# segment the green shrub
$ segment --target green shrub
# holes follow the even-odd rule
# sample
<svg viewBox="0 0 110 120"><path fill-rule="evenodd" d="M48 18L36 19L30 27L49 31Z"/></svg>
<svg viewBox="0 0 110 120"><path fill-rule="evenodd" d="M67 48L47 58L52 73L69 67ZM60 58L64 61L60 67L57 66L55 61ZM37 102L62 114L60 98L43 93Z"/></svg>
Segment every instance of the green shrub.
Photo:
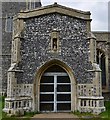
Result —
<svg viewBox="0 0 110 120"><path fill-rule="evenodd" d="M0 96L0 108L2 108L3 110L5 102L5 97L4 96Z"/></svg>
<svg viewBox="0 0 110 120"><path fill-rule="evenodd" d="M103 118L110 118L110 101L105 101L105 103L106 111L103 112L99 115Z"/></svg>

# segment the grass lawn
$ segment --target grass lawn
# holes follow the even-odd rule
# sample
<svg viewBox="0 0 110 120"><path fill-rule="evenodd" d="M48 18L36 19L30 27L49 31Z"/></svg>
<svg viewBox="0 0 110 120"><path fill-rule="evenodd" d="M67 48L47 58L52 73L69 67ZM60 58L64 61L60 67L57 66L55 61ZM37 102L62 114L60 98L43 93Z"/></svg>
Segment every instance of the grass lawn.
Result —
<svg viewBox="0 0 110 120"><path fill-rule="evenodd" d="M3 97L0 96L0 120L2 119L2 109L4 105L2 102L3 100L4 102Z"/></svg>
<svg viewBox="0 0 110 120"><path fill-rule="evenodd" d="M0 99L0 120L1 120L2 117L2 103ZM1 99L1 98L0 98Z"/></svg>
<svg viewBox="0 0 110 120"><path fill-rule="evenodd" d="M100 114L101 117L104 118L109 118L110 120L110 101L105 101L105 103L106 111Z"/></svg>
<svg viewBox="0 0 110 120"><path fill-rule="evenodd" d="M4 107L4 101L5 97L1 97L0 95L0 120L4 117L6 117L6 113L2 112L2 110Z"/></svg>

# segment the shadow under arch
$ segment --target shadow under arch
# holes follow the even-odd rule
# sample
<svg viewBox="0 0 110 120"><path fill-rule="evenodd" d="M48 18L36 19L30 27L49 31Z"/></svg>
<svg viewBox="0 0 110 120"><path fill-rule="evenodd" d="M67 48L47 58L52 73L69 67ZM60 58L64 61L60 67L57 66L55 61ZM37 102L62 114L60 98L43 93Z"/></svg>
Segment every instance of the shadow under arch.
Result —
<svg viewBox="0 0 110 120"><path fill-rule="evenodd" d="M74 76L73 71L67 64L57 59L52 59L54 60L51 60L47 62L39 68L36 72L34 81L33 86L33 110L36 111L40 111L39 105L40 101L39 97L40 91L40 81L43 74L48 68L54 65L57 65L64 69L67 73L70 79L71 83L71 111L76 111L77 109L77 84Z"/></svg>
<svg viewBox="0 0 110 120"><path fill-rule="evenodd" d="M107 58L108 60L106 52L103 50L98 48L96 49L97 53L96 55L96 59L97 65L98 63L102 71L101 74L102 87L103 91L107 89L107 83L108 85L107 80L107 73L108 75L107 70L108 72L106 64L107 62Z"/></svg>

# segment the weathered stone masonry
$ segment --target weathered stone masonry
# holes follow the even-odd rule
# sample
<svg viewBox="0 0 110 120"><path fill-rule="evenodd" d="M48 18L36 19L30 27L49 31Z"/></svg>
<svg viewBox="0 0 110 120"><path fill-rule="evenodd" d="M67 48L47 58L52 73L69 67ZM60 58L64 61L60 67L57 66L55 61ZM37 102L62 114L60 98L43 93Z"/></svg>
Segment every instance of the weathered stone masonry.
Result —
<svg viewBox="0 0 110 120"><path fill-rule="evenodd" d="M15 1L17 2L13 2L10 0L8 2L4 1L0 2L2 3L1 7L2 5L2 12L1 10L2 14L2 15L0 19L2 19L2 54L0 54L0 60L1 64L0 68L2 71L2 73L0 73L1 78L0 85L1 83L0 94L2 95L6 95L7 89L7 73L11 63L11 49L12 33L13 25L12 20L13 22L13 16L17 15L21 10L23 10L30 9L30 10L41 6L41 4L40 0L36 0L36 2L32 3L34 2L23 1L25 2L21 2ZM33 7L32 5L33 3Z"/></svg>
<svg viewBox="0 0 110 120"><path fill-rule="evenodd" d="M88 112L99 113L105 110L103 102L101 80L101 71L98 64L96 64L96 48L95 50L96 43L96 39L91 32L90 27L90 12L83 12L61 6L56 4L48 6L31 11L25 11L18 14L14 19L14 27L12 43L12 57L11 66L8 71L8 80L7 97L5 100L5 106L4 111L14 114L18 111L40 111L39 108L39 83L40 79L44 70L47 67L53 64L56 64L60 66L65 69L69 76L71 81L72 90L71 91L71 111L79 110L81 112ZM57 51L52 50L52 32L56 32L58 38L57 47Z"/></svg>
<svg viewBox="0 0 110 120"><path fill-rule="evenodd" d="M12 21L14 15L15 15L19 12L20 12L21 9L24 10L26 9L26 3L24 2L19 3L17 2L4 2L3 0L2 5L2 55L0 55L0 56L2 59L1 70L2 68L2 79L1 84L2 88L0 88L0 93L2 92L6 94L7 88L7 72L10 66L11 62L11 45L12 35L12 31L7 31L7 20L9 17ZM12 26L12 23L10 23L10 26Z"/></svg>

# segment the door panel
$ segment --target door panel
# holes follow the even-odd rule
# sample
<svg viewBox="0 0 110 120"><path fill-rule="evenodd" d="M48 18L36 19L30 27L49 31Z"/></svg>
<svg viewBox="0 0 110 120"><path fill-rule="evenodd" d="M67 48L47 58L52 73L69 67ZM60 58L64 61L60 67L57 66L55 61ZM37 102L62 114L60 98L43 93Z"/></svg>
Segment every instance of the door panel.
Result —
<svg viewBox="0 0 110 120"><path fill-rule="evenodd" d="M41 85L40 87L40 91L43 92L54 92L54 85Z"/></svg>
<svg viewBox="0 0 110 120"><path fill-rule="evenodd" d="M41 102L46 101L54 101L54 94L41 94L40 96L40 100Z"/></svg>
<svg viewBox="0 0 110 120"><path fill-rule="evenodd" d="M57 76L57 83L70 83L70 79L69 76Z"/></svg>
<svg viewBox="0 0 110 120"><path fill-rule="evenodd" d="M40 83L54 83L54 76L42 76Z"/></svg>
<svg viewBox="0 0 110 120"><path fill-rule="evenodd" d="M57 101L71 101L71 94L57 94Z"/></svg>
<svg viewBox="0 0 110 120"><path fill-rule="evenodd" d="M71 110L71 103L58 103L57 106L57 110L60 111L65 111L68 110L66 111Z"/></svg>
<svg viewBox="0 0 110 120"><path fill-rule="evenodd" d="M71 90L71 89L70 85L57 85L57 92L70 92Z"/></svg>
<svg viewBox="0 0 110 120"><path fill-rule="evenodd" d="M54 111L54 103L40 103L40 111Z"/></svg>

